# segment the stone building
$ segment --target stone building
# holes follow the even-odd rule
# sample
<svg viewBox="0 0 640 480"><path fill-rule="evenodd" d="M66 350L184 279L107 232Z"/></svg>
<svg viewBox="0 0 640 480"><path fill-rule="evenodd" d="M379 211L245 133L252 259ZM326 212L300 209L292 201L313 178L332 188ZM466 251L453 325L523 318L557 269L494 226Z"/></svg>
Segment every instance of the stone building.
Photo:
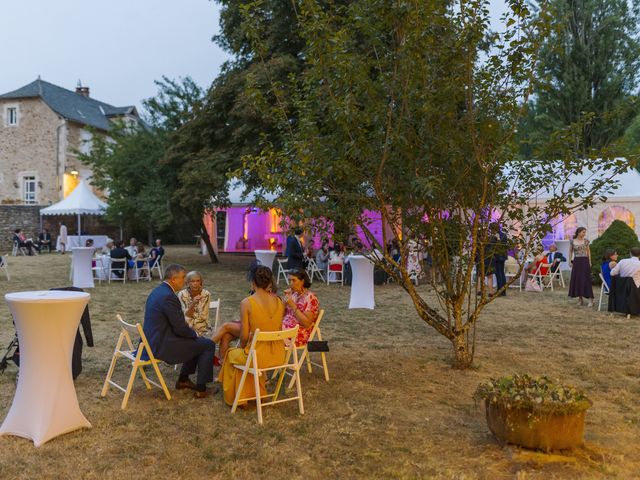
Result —
<svg viewBox="0 0 640 480"><path fill-rule="evenodd" d="M90 169L79 161L77 153L90 151L92 134L107 134L116 120L127 122L139 122L139 116L134 106L116 107L89 97L89 88L79 85L74 92L39 79L14 91L0 95L0 204L25 205L48 205L62 200L76 185L79 179L88 179L91 175Z"/></svg>

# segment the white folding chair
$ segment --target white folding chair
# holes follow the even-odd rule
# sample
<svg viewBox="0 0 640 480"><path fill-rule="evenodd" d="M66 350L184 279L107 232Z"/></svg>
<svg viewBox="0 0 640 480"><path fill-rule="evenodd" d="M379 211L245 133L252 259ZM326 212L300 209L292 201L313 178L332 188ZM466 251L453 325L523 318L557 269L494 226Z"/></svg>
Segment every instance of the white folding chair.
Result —
<svg viewBox="0 0 640 480"><path fill-rule="evenodd" d="M136 281L137 283L141 280L151 281L151 270L149 266L149 262L148 258L143 260L134 260L134 269ZM138 262L142 262L142 266L138 266Z"/></svg>
<svg viewBox="0 0 640 480"><path fill-rule="evenodd" d="M125 285L127 278L127 257L121 258L111 258L109 269L108 278L108 283L111 283L111 281L122 281ZM122 277L112 275L115 272L122 272ZM114 268L114 264L122 265Z"/></svg>
<svg viewBox="0 0 640 480"><path fill-rule="evenodd" d="M26 247L21 247L19 246L19 242L16 240L14 240L13 245L13 247L11 255L16 257L18 253L20 253L24 256L27 256L28 254Z"/></svg>
<svg viewBox="0 0 640 480"><path fill-rule="evenodd" d="M262 407L297 400L300 414L304 414L304 410L300 380L299 369L300 364L295 346L295 340L298 330L298 326L291 329L273 332L262 332L258 329L255 330L245 365L233 365L237 369L243 372L236 393L231 412L235 414L239 401L256 400L258 423L263 425ZM289 345L286 349L283 363L261 367L260 360L256 348L259 342L275 342L281 341ZM279 393L287 370L291 370L294 377L294 382L296 386L296 395L279 399ZM266 374L271 371L278 379L277 384L273 393L268 393L261 397L259 377ZM243 388L247 380L248 375L252 375L255 391L255 397L242 397ZM271 399L266 402L262 399ZM292 363L289 362L292 357Z"/></svg>
<svg viewBox="0 0 640 480"><path fill-rule="evenodd" d="M534 272L535 273L529 273L528 277L532 278L538 281L540 285L544 288L550 288L552 292L554 290L553 283L554 274L551 271L551 265L544 263L540 263ZM542 271L546 267L546 274L543 274ZM545 283L545 279L548 281Z"/></svg>
<svg viewBox="0 0 640 480"><path fill-rule="evenodd" d="M314 275L318 277L324 284L325 280L324 276L322 272L318 267L314 259L309 258L308 260L307 269L306 269L310 279L313 281Z"/></svg>
<svg viewBox="0 0 640 480"><path fill-rule="evenodd" d="M209 305L209 307L210 311L215 308L215 312L214 333L216 330L217 332L220 315L220 307L221 301L219 297L216 301L211 301Z"/></svg>
<svg viewBox="0 0 640 480"><path fill-rule="evenodd" d="M327 268L326 280L328 286L331 283L340 283L342 287L344 284L344 263L342 259L338 261L330 261Z"/></svg>
<svg viewBox="0 0 640 480"><path fill-rule="evenodd" d="M98 280L101 285L102 280L107 278L106 270L102 261L102 257L96 257L92 260L95 262L95 266L92 267L93 276L94 280Z"/></svg>
<svg viewBox="0 0 640 480"><path fill-rule="evenodd" d="M7 256L3 256L0 260L0 269L4 270L7 280L10 280L10 274L8 269L7 260Z"/></svg>
<svg viewBox="0 0 640 480"><path fill-rule="evenodd" d="M157 270L160 279L163 280L163 272L162 265L163 255L162 255L158 257L157 258L150 270L150 275L151 277L151 273L155 270Z"/></svg>
<svg viewBox="0 0 640 480"><path fill-rule="evenodd" d="M279 286L280 277L282 276L286 284L289 285L288 276L289 270L286 268L288 260L287 258L276 258L278 265L277 283Z"/></svg>
<svg viewBox="0 0 640 480"><path fill-rule="evenodd" d="M308 344L301 346L296 346L297 351L300 353L299 362L301 368L306 361L308 372L312 374L312 367L314 366L322 368L324 373L325 381L329 382L329 374L326 357L326 352L320 352L321 364L313 362L310 358L310 353L308 350ZM319 313L309 337L308 341L318 340L322 342L322 336L320 328L320 323L323 318L325 312L323 308ZM287 388L290 389L294 385L295 378L292 378Z"/></svg>
<svg viewBox="0 0 640 480"><path fill-rule="evenodd" d="M606 282L602 274L603 273L599 273L599 276L602 283L601 288L598 306L598 311L601 311L602 302L604 294L609 295L610 293L610 288L608 284Z"/></svg>
<svg viewBox="0 0 640 480"><path fill-rule="evenodd" d="M557 279L562 288L565 288L565 285L564 278L561 271L560 264L558 264L556 268L555 272L552 272L550 267L548 277L549 275L549 280L551 283L552 288L553 286L553 281Z"/></svg>
<svg viewBox="0 0 640 480"><path fill-rule="evenodd" d="M519 276L519 266L517 262L514 257L509 257L505 263L505 276L508 284L509 279ZM517 288L522 292L522 283L520 278L509 285L509 288Z"/></svg>
<svg viewBox="0 0 640 480"><path fill-rule="evenodd" d="M111 385L124 392L124 397L121 405L121 409L125 409L129 399L137 372L140 371L140 374L148 390L150 390L152 385L162 389L167 400L171 400L171 396L158 366L159 360L154 357L140 323L132 324L125 322L119 314L116 315L121 327L121 331L101 393L101 397L105 397ZM112 380L117 360L122 357L128 359L131 363L132 368L126 389L119 385ZM152 365L160 384L153 381L148 378L144 371L144 367ZM140 342L138 348L134 347L130 334L137 334L140 338ZM128 348L123 350L123 342L126 342Z"/></svg>

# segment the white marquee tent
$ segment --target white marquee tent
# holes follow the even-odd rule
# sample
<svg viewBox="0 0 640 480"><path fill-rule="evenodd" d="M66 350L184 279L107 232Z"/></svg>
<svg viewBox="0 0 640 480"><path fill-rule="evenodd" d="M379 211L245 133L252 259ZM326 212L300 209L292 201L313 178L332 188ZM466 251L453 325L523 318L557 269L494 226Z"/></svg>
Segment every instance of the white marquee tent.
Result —
<svg viewBox="0 0 640 480"><path fill-rule="evenodd" d="M96 197L89 186L82 179L74 190L62 201L40 210L40 215L77 215L77 219L78 235L81 235L81 215L104 215L107 207L107 204Z"/></svg>
<svg viewBox="0 0 640 480"><path fill-rule="evenodd" d="M611 180L618 184L618 188L612 192L605 201L597 201L593 207L575 213L567 217L554 228L554 237L557 241L571 238L576 228L581 226L587 228L587 238L593 240L600 236L615 219L621 220L628 224L640 238L640 173L635 169L631 169L626 172L619 174ZM575 178L572 182L582 180Z"/></svg>

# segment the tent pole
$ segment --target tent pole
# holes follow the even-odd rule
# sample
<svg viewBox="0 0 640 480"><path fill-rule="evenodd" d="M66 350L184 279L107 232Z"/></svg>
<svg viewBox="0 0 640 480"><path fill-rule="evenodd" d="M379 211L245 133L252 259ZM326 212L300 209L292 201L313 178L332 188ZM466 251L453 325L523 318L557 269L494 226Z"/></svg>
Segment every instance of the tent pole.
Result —
<svg viewBox="0 0 640 480"><path fill-rule="evenodd" d="M43 231L43 216L44 215L40 214L40 233L44 232Z"/></svg>
<svg viewBox="0 0 640 480"><path fill-rule="evenodd" d="M81 217L79 212L77 215L77 228L79 240L78 240L80 248L82 246L82 242L81 225Z"/></svg>

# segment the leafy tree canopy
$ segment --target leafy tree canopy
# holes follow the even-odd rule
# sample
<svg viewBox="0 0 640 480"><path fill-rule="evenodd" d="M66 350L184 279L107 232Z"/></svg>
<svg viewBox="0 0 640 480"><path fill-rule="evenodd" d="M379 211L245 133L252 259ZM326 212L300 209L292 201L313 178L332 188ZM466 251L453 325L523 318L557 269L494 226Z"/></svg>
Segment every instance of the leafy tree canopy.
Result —
<svg viewBox="0 0 640 480"><path fill-rule="evenodd" d="M473 358L476 320L490 299L483 284L478 296L473 285L474 270L483 279L493 254L492 219L513 233L511 244L528 252L550 229L549 220L590 205L615 187L610 177L629 167L613 144L596 151L583 134L600 117L587 115L548 136L537 161L518 160L517 132L537 69L537 54L548 37L551 17L546 7L533 15L527 1L511 0L500 33L491 32L488 1L395 2L383 0L365 0L341 4L310 0L294 2L304 48L300 56L304 63L300 74L277 78L266 85L253 77L245 94L281 132L279 144L264 136L262 153L246 156L238 175L261 180L261 193L276 193L277 201L268 202L263 194L261 205L281 207L293 221L306 221L309 227L329 232L332 225L345 224L361 227L375 252L370 257L407 291L420 317L452 343L456 366L469 367ZM442 282L432 284L436 300L415 287L408 272L409 250L415 247L429 254ZM242 17L255 58L269 46L255 12L262 2L251 2ZM364 209L381 212L385 226L382 243L371 234ZM400 244L401 259L396 262L384 247L391 238ZM589 172L586 181L575 181L575 174Z"/></svg>
<svg viewBox="0 0 640 480"><path fill-rule="evenodd" d="M638 38L638 23L640 19L637 1L617 0L553 0L549 2L549 12L554 21L553 28L541 44L540 60L535 73L538 80L535 86L535 98L530 104L530 111L521 128L521 135L526 140L524 154L530 158L535 147L541 145L552 131L579 121L584 114L593 113L596 117L594 122L585 125L582 134L585 144L590 147L600 148L621 137L640 110L636 94L638 71L640 64L640 44ZM540 7L545 2L536 2Z"/></svg>

